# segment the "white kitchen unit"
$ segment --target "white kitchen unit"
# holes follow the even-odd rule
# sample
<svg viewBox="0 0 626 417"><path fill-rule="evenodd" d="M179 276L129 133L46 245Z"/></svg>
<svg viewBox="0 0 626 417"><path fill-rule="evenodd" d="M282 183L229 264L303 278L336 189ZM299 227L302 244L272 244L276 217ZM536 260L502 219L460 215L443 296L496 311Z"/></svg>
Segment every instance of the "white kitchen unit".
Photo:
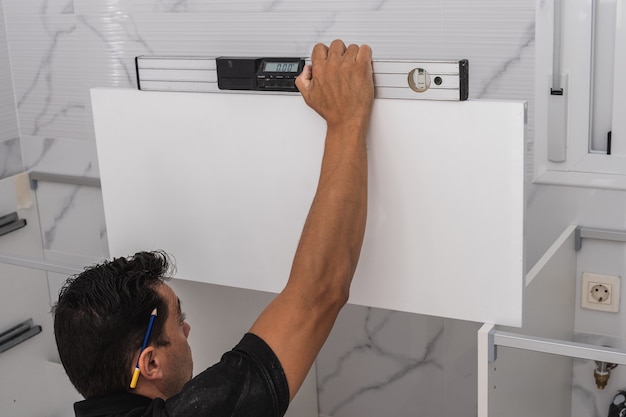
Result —
<svg viewBox="0 0 626 417"><path fill-rule="evenodd" d="M592 229L572 225L565 230L525 277L523 328L513 328L486 323L479 332L478 341L478 417L529 415L536 417L570 417L578 412L571 409L573 358L584 359L626 366L626 351L607 347L574 342L574 322L576 305L579 301L576 295L577 253L586 238L621 241L626 241L626 232Z"/></svg>
<svg viewBox="0 0 626 417"><path fill-rule="evenodd" d="M141 250L162 249L176 256L179 278L229 286L277 293L285 286L295 248L316 187L325 131L324 121L297 95L239 93L165 93L118 89L92 89L92 99L110 256L121 256ZM361 258L351 292L350 303L429 315L515 326L522 325L524 186L524 103L474 101L446 102L376 98L369 136L370 183L368 224Z"/></svg>

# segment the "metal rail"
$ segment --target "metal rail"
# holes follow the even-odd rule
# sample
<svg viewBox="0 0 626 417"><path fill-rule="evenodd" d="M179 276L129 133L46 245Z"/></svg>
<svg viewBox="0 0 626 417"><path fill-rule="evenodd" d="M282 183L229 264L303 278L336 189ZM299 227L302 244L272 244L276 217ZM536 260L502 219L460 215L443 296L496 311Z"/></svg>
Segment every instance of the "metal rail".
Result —
<svg viewBox="0 0 626 417"><path fill-rule="evenodd" d="M582 247L582 239L587 238L612 241L626 242L626 231L609 230L603 229L587 228L578 226L576 229L575 234L575 248L578 252Z"/></svg>
<svg viewBox="0 0 626 417"><path fill-rule="evenodd" d="M48 262L33 258L17 256L13 255L0 253L0 263L9 264L17 266L46 271L69 275L73 275L81 272L85 269L79 267Z"/></svg>
<svg viewBox="0 0 626 417"><path fill-rule="evenodd" d="M624 365L626 365L626 351L613 348L574 342L545 338L524 335L501 331L492 328L489 332L489 362L494 362L497 358L497 346L506 347L570 357Z"/></svg>

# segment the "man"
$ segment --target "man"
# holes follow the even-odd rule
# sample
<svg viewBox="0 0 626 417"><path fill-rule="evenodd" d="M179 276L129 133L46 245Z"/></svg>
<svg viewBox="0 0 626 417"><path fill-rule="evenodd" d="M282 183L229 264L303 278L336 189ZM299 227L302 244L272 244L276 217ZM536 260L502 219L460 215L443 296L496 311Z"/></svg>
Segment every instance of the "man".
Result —
<svg viewBox="0 0 626 417"><path fill-rule="evenodd" d="M282 416L301 385L328 335L340 310L347 301L351 281L358 261L366 222L367 182L366 138L374 96L371 57L369 46L346 45L337 39L328 47L318 43L311 52L312 65L305 68L295 82L306 103L326 120L327 126L325 146L317 191L304 226L287 285L261 314L240 343L217 364L192 378L192 359L187 339L190 329L180 309L180 302L165 281L170 267L167 256L161 252L139 253L129 258L119 258L91 268L65 283L55 309L55 335L61 359L70 379L86 400L75 404L76 416Z"/></svg>

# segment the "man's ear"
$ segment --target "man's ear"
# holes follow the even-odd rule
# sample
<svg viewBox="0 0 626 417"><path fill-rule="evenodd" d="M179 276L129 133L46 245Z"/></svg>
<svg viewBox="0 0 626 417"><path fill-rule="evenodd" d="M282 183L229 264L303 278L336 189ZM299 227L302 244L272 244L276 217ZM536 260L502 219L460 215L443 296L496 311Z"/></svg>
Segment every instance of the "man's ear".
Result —
<svg viewBox="0 0 626 417"><path fill-rule="evenodd" d="M163 378L163 373L161 357L157 354L157 350L152 347L153 346L149 346L144 349L140 355L139 360L139 366L141 373L142 377L148 380L158 380Z"/></svg>

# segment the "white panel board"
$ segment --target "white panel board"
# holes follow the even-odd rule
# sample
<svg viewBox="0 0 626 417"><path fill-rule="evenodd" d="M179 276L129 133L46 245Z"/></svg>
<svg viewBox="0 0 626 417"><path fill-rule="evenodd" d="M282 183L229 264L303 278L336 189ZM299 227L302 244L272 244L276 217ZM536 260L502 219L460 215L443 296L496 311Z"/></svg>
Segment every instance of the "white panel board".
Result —
<svg viewBox="0 0 626 417"><path fill-rule="evenodd" d="M159 93L130 90L93 89L92 97L108 237L112 257L160 247L176 256L180 278L278 293L286 282L297 243L317 182L326 124L296 95ZM520 325L523 278L524 103L505 102L442 102L376 99L369 135L370 184L368 224L361 259L350 296L350 303L467 320Z"/></svg>

